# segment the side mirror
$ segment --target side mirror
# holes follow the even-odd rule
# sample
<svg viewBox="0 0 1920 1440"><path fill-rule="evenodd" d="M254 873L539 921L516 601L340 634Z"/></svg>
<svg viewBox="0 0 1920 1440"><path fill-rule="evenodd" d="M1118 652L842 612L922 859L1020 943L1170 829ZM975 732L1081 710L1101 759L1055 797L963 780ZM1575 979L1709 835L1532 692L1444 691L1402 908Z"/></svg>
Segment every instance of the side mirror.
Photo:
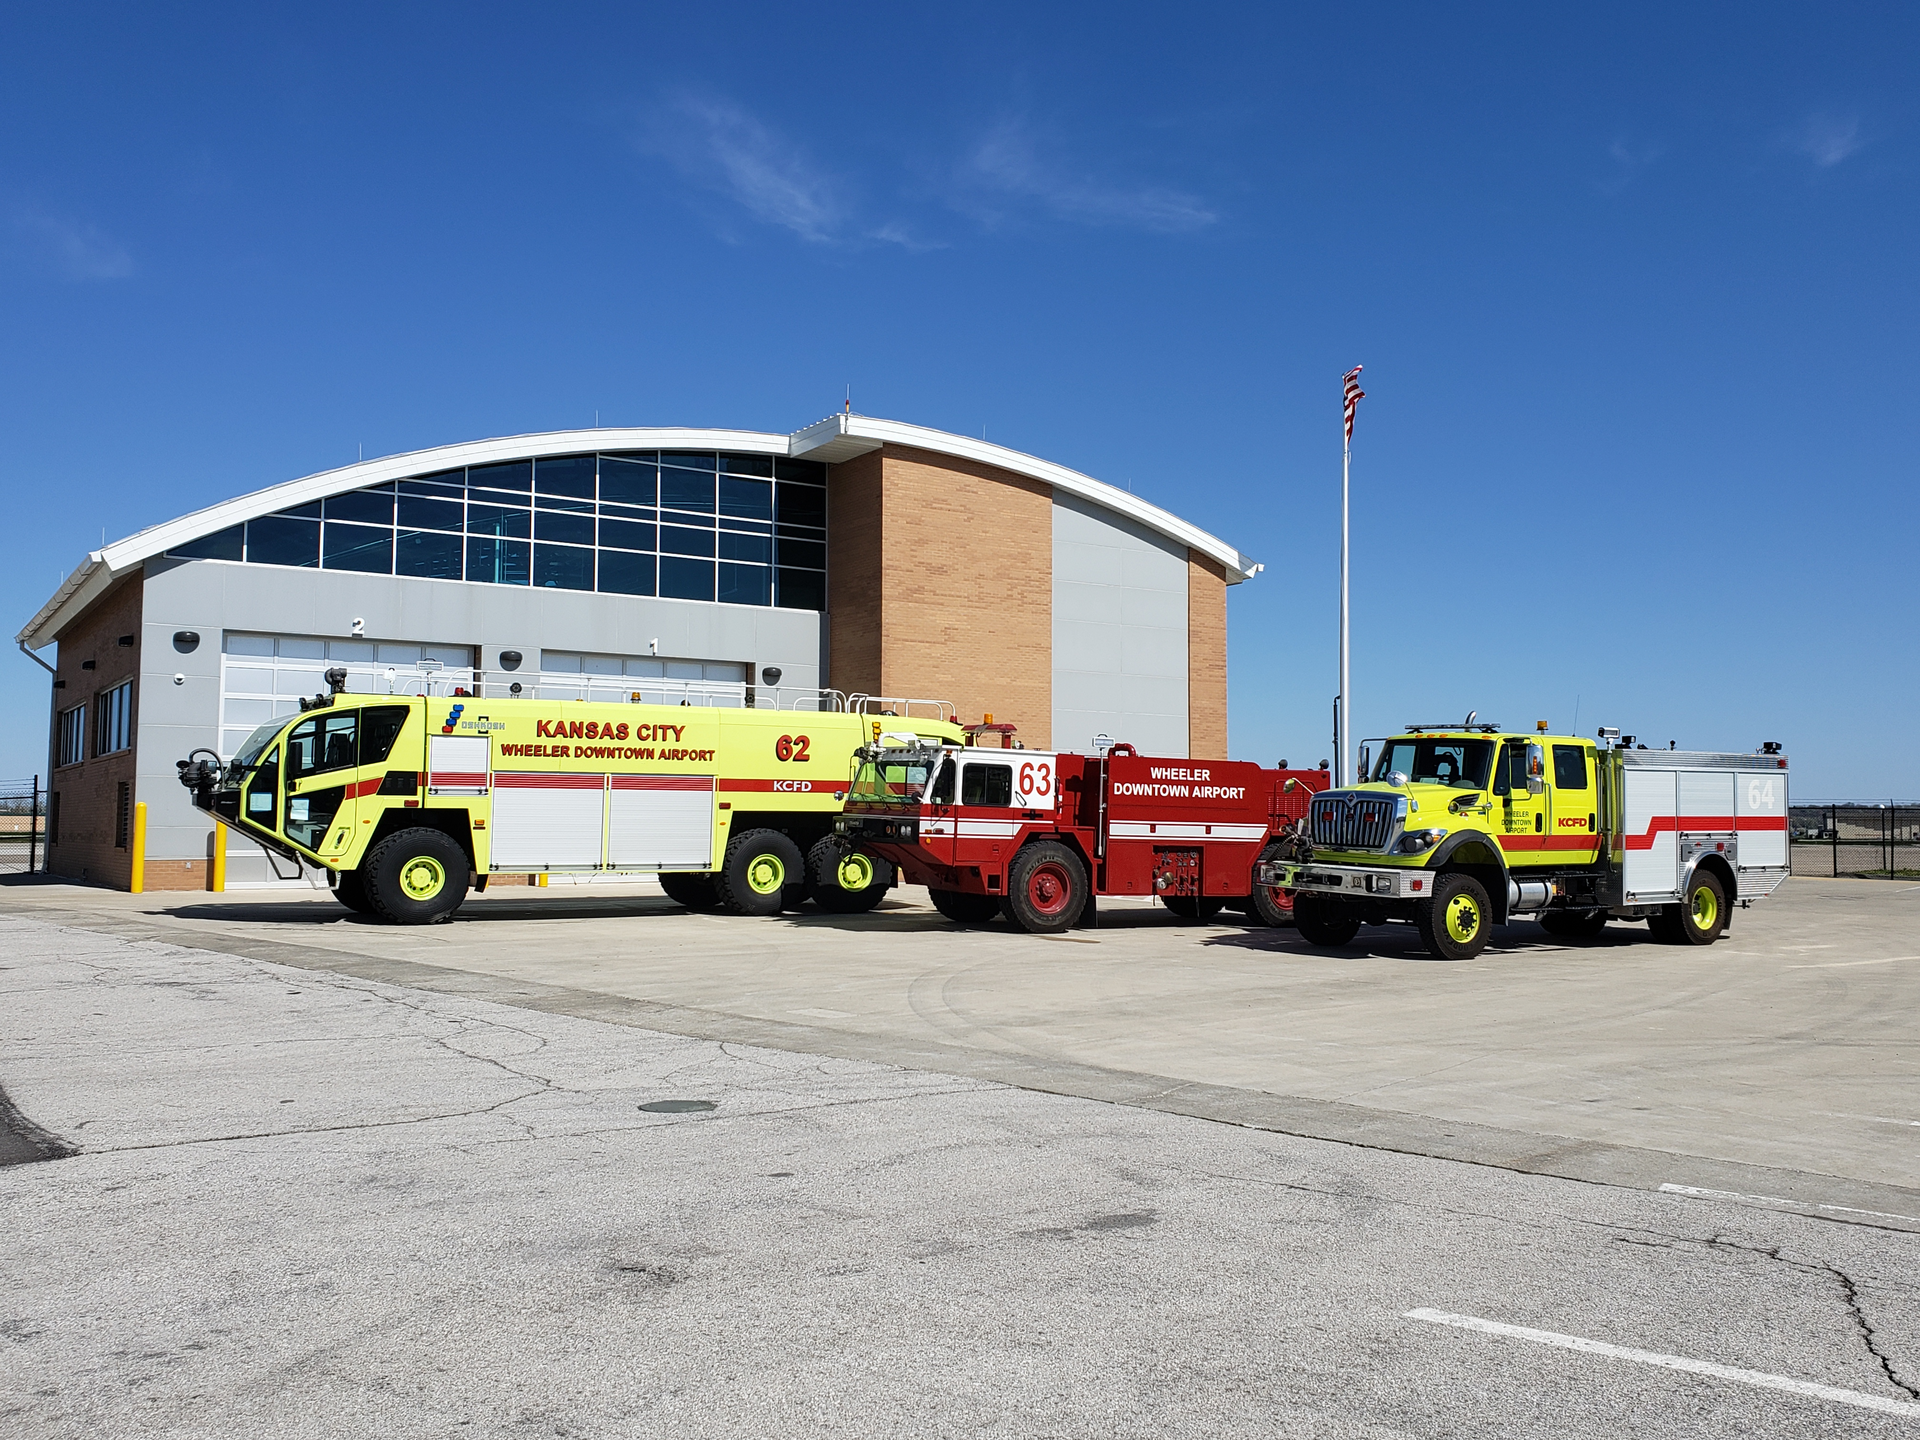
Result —
<svg viewBox="0 0 1920 1440"><path fill-rule="evenodd" d="M1526 749L1526 765L1528 790L1532 794L1540 794L1545 790L1544 747L1538 744L1529 743Z"/></svg>
<svg viewBox="0 0 1920 1440"><path fill-rule="evenodd" d="M1357 771L1358 780L1364 782L1367 778L1371 768L1371 747L1363 744L1359 752Z"/></svg>

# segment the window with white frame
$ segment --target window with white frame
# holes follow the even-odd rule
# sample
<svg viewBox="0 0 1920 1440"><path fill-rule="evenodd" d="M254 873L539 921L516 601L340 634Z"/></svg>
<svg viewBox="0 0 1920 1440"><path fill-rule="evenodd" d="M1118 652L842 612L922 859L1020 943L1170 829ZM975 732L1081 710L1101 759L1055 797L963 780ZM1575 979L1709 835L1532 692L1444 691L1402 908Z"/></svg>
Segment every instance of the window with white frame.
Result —
<svg viewBox="0 0 1920 1440"><path fill-rule="evenodd" d="M93 754L102 756L126 750L132 745L131 721L133 684L130 680L97 696L95 702Z"/></svg>
<svg viewBox="0 0 1920 1440"><path fill-rule="evenodd" d="M56 725L56 766L66 766L80 763L84 758L86 705L82 704L58 713Z"/></svg>

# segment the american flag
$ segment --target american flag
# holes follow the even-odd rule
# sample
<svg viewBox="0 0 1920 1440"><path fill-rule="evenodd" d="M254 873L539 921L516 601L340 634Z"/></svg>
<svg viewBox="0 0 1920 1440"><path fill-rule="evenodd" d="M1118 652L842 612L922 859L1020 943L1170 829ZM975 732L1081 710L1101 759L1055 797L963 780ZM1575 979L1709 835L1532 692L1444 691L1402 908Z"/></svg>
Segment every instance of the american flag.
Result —
<svg viewBox="0 0 1920 1440"><path fill-rule="evenodd" d="M1344 397L1345 441L1350 446L1357 402L1366 396L1359 386L1358 378L1363 367L1356 366L1344 376Z"/></svg>

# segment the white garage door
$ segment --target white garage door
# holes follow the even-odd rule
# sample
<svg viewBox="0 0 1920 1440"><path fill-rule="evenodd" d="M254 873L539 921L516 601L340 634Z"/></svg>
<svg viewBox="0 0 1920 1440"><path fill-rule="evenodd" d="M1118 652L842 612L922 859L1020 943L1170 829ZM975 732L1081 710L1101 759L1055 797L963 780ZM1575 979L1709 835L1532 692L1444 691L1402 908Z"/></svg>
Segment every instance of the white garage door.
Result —
<svg viewBox="0 0 1920 1440"><path fill-rule="evenodd" d="M474 680L472 647L302 636L227 632L223 646L220 709L220 752L230 758L254 727L298 713L298 699L326 691L324 672L335 665L346 668L348 692L370 694L447 694L456 686L472 689Z"/></svg>

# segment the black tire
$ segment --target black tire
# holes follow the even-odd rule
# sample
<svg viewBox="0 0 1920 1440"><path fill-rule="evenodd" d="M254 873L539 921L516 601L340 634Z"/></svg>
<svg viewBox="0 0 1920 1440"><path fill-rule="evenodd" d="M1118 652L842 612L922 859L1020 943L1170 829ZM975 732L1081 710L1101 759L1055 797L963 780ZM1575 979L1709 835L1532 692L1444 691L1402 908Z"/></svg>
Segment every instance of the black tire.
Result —
<svg viewBox="0 0 1920 1440"><path fill-rule="evenodd" d="M1549 911L1539 917L1539 922L1549 933L1561 938L1578 939L1594 938L1602 934L1610 917L1604 909L1568 910Z"/></svg>
<svg viewBox="0 0 1920 1440"><path fill-rule="evenodd" d="M715 875L711 872L662 872L656 877L668 897L689 910L705 912L718 908L720 904Z"/></svg>
<svg viewBox="0 0 1920 1440"><path fill-rule="evenodd" d="M378 917L368 896L362 874L358 871L343 871L338 873L336 884L333 890L334 897L349 909L359 914Z"/></svg>
<svg viewBox="0 0 1920 1440"><path fill-rule="evenodd" d="M1275 927L1294 924L1295 892L1281 887L1269 887L1253 883L1250 893L1243 902L1239 902L1254 923ZM1292 848L1279 841L1264 847L1255 864L1272 860L1290 858Z"/></svg>
<svg viewBox="0 0 1920 1440"><path fill-rule="evenodd" d="M1210 922L1226 907L1227 901L1222 897L1210 897L1174 896L1162 898L1162 902L1169 911L1184 920Z"/></svg>
<svg viewBox="0 0 1920 1440"><path fill-rule="evenodd" d="M375 845L359 871L373 913L389 923L412 925L439 923L450 919L467 894L471 863L457 842L441 831L422 827L399 831Z"/></svg>
<svg viewBox="0 0 1920 1440"><path fill-rule="evenodd" d="M1434 884L1431 898L1416 902L1416 924L1425 947L1436 957L1452 961L1472 959L1484 950L1491 936L1492 914L1485 888L1469 874L1455 872L1441 875Z"/></svg>
<svg viewBox="0 0 1920 1440"><path fill-rule="evenodd" d="M786 904L788 889L804 884L804 861L795 842L785 835L772 829L753 829L732 838L728 844L721 870L717 874L717 889L721 905L733 914L765 916L779 913Z"/></svg>
<svg viewBox="0 0 1920 1440"><path fill-rule="evenodd" d="M1296 893L1293 912L1294 922L1302 938L1315 947L1341 948L1350 943L1359 929L1360 921L1339 902L1330 900L1311 892Z"/></svg>
<svg viewBox="0 0 1920 1440"><path fill-rule="evenodd" d="M1681 943L1699 946L1710 945L1718 939L1726 926L1728 909L1724 885L1715 874L1703 868L1696 869L1688 882L1685 897L1674 918L1677 940Z"/></svg>
<svg viewBox="0 0 1920 1440"><path fill-rule="evenodd" d="M894 879L894 867L885 859L857 851L844 840L836 836L827 836L816 842L807 855L807 871L814 900L822 910L836 914L856 914L871 911L884 898ZM856 878L863 867L868 882L856 889L846 888L846 879Z"/></svg>
<svg viewBox="0 0 1920 1440"><path fill-rule="evenodd" d="M1009 868L1005 910L1014 923L1030 933L1045 934L1061 933L1071 928L1079 918L1088 896L1088 876L1076 852L1056 841L1038 841L1022 847Z"/></svg>
<svg viewBox="0 0 1920 1440"><path fill-rule="evenodd" d="M932 902L938 912L949 920L962 925L979 925L987 923L999 915L1001 906L998 896L929 888L929 894Z"/></svg>

